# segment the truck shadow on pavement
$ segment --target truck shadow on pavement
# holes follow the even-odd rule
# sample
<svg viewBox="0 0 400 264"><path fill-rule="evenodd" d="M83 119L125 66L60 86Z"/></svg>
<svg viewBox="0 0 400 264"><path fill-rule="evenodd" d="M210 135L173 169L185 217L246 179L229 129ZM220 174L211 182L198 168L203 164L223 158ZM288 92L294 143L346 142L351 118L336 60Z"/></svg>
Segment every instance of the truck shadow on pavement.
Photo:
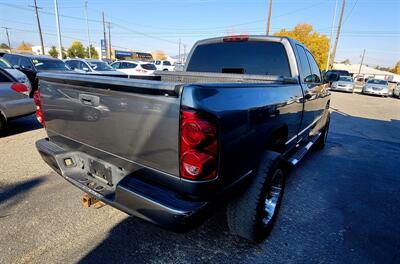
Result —
<svg viewBox="0 0 400 264"><path fill-rule="evenodd" d="M330 262L335 263L396 263L399 259L400 241L398 237L400 216L398 205L400 201L400 178L392 171L398 171L398 163L400 156L400 139L393 138L400 129L400 120L387 121L362 118L335 111L332 115L331 130L326 148L321 151L312 151L289 174L282 208L276 224L268 239L263 244L254 244L230 234L226 222L223 209L217 210L215 215L198 228L187 233L174 233L132 217L127 218L112 228L104 240L79 261L79 263L308 263Z"/></svg>
<svg viewBox="0 0 400 264"><path fill-rule="evenodd" d="M32 189L36 187L45 181L44 177L39 177L24 181L14 184L3 184L0 180L0 218L4 217L4 213L7 213L8 210L20 202L24 201L25 195Z"/></svg>
<svg viewBox="0 0 400 264"><path fill-rule="evenodd" d="M8 122L6 126L4 131L0 133L0 138L2 138L34 130L39 129L44 127L36 120L36 119L35 115L30 115L25 117L12 120Z"/></svg>

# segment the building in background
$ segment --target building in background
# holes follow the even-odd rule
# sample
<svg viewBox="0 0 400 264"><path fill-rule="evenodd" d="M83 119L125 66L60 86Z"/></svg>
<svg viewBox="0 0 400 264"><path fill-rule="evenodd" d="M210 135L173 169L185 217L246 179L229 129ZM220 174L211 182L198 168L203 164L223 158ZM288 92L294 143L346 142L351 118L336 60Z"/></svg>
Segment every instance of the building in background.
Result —
<svg viewBox="0 0 400 264"><path fill-rule="evenodd" d="M360 73L360 76L358 76L358 73L360 69L360 64L352 64L334 63L333 68L337 70L345 70L349 72L353 77L369 78L373 78L386 80L392 82L400 82L400 75L391 72L379 70L365 65L362 65Z"/></svg>
<svg viewBox="0 0 400 264"><path fill-rule="evenodd" d="M41 46L39 45L35 46L32 46L32 52L36 55L46 55L50 54L48 53L50 49L49 47L44 47L44 50L45 54L42 54L41 51Z"/></svg>

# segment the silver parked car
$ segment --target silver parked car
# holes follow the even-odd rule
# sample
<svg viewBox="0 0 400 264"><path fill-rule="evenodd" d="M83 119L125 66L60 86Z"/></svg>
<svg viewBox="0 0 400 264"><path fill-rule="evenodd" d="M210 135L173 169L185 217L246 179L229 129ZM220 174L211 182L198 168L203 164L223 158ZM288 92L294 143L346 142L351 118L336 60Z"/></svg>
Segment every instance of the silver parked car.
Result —
<svg viewBox="0 0 400 264"><path fill-rule="evenodd" d="M349 76L340 76L339 80L337 82L333 82L331 86L331 90L339 91L352 92L354 87L354 84L353 79Z"/></svg>
<svg viewBox="0 0 400 264"><path fill-rule="evenodd" d="M362 90L362 93L365 94L378 95L386 97L389 95L389 88L388 81L379 79L369 79L365 84Z"/></svg>
<svg viewBox="0 0 400 264"><path fill-rule="evenodd" d="M23 83L27 86L28 90L29 91L25 94L29 94L32 88L31 85L31 83L26 75L22 72L17 69L14 68L8 61L3 58L0 58L0 68L3 69L13 76L18 82Z"/></svg>
<svg viewBox="0 0 400 264"><path fill-rule="evenodd" d="M18 80L6 71L0 68L0 132L5 129L6 124L9 120L28 115L34 113L36 109L33 99L26 95L26 92L28 92L28 88L25 84L18 82Z"/></svg>
<svg viewBox="0 0 400 264"><path fill-rule="evenodd" d="M396 97L400 99L400 82L398 83L397 84L393 91L393 97Z"/></svg>
<svg viewBox="0 0 400 264"><path fill-rule="evenodd" d="M108 76L121 77L128 77L128 75L122 72L117 71L107 63L101 60L93 59L85 59L76 58L72 59L68 59L64 61L67 66L71 69L79 73L93 74L100 75Z"/></svg>

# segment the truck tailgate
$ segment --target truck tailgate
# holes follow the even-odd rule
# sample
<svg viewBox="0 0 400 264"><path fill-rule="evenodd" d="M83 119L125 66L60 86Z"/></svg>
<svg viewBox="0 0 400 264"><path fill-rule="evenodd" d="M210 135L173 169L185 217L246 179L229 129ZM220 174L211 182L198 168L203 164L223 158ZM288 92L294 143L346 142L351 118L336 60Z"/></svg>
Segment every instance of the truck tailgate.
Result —
<svg viewBox="0 0 400 264"><path fill-rule="evenodd" d="M39 75L41 98L47 132L51 141L73 151L89 148L96 153L96 158L105 159L111 156L115 159L120 159L177 176L179 175L178 145L180 100L179 95L181 86L175 83L106 77L69 74L44 73Z"/></svg>

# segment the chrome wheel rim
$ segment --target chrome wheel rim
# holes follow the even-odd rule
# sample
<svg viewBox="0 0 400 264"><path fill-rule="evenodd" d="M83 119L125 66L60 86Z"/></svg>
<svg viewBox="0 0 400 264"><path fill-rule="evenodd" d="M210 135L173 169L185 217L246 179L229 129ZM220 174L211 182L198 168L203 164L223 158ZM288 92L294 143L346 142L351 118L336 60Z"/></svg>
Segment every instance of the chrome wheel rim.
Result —
<svg viewBox="0 0 400 264"><path fill-rule="evenodd" d="M264 215L262 221L265 226L266 226L270 223L274 216L278 206L280 199L282 195L283 185L283 174L282 170L278 169L274 174L268 191L266 195L266 198L264 204Z"/></svg>

